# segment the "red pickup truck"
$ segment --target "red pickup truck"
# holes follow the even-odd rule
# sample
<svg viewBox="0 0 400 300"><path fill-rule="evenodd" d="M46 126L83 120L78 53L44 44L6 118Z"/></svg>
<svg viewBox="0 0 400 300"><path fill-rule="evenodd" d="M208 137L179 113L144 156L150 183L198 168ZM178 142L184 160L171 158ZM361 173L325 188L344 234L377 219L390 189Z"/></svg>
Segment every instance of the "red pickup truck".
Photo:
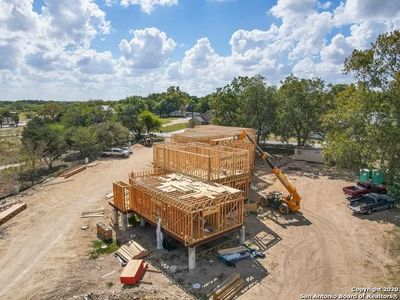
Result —
<svg viewBox="0 0 400 300"><path fill-rule="evenodd" d="M356 186L348 186L343 188L343 192L351 198L356 198L360 196L365 194L372 193L384 194L388 191L384 185L379 185L369 182L358 182Z"/></svg>

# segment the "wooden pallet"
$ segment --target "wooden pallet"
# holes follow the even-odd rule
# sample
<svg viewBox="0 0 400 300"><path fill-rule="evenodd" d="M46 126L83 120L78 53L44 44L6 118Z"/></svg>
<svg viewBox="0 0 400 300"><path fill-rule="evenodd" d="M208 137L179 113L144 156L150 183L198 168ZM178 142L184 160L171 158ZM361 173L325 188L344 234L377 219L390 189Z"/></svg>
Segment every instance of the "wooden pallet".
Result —
<svg viewBox="0 0 400 300"><path fill-rule="evenodd" d="M26 203L19 203L21 204L16 204L12 206L4 211L0 213L0 225L4 224L6 222L11 219L22 211L26 209L27 206Z"/></svg>
<svg viewBox="0 0 400 300"><path fill-rule="evenodd" d="M246 286L246 282L242 279L238 273L235 273L230 276L214 289L211 296L211 299L216 300L227 300L232 299L239 294L240 291Z"/></svg>

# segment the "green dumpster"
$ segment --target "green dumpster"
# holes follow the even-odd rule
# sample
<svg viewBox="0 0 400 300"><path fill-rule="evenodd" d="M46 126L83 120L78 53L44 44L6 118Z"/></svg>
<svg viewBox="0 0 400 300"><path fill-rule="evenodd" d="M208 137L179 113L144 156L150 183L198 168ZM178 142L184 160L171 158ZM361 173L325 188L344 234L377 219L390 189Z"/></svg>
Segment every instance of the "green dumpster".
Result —
<svg viewBox="0 0 400 300"><path fill-rule="evenodd" d="M360 173L359 180L360 182L364 182L369 181L370 177L370 173L369 169L360 169Z"/></svg>
<svg viewBox="0 0 400 300"><path fill-rule="evenodd" d="M384 180L384 178L383 173L379 170L373 170L372 173L372 182L376 184L382 184Z"/></svg>

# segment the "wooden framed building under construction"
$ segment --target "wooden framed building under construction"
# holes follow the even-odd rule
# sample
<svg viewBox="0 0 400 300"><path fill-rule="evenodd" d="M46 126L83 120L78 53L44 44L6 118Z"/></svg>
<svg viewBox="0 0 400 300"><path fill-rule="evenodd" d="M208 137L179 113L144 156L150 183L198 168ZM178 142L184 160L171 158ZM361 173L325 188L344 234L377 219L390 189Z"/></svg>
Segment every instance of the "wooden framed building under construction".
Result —
<svg viewBox="0 0 400 300"><path fill-rule="evenodd" d="M245 130L250 137L255 141L256 139L256 133L254 129L249 128L233 127L213 125L203 125L192 128L187 128L184 132L171 135L171 142L176 143L204 143L212 145L218 145L247 150L249 153L249 169L251 174L254 170L255 150L255 145L246 139L241 141L238 137Z"/></svg>
<svg viewBox="0 0 400 300"><path fill-rule="evenodd" d="M162 144L155 144L153 147L153 162L155 167L170 172L177 172L189 175L203 180L220 183L224 185L242 190L246 199L248 196L249 184L251 177L249 162L249 151L247 150L222 146L197 143L188 143L184 144L178 143L166 143Z"/></svg>
<svg viewBox="0 0 400 300"><path fill-rule="evenodd" d="M114 183L114 207L125 201L124 208L128 207L127 211L135 213L150 223L156 224L160 217L163 230L187 246L192 247L206 242L229 232L239 229L243 224L243 213L244 199L243 192L237 189L210 182L203 181L184 174L164 172L158 169L154 169L145 172L131 173L129 180L129 188L126 184ZM126 198L126 191L130 193Z"/></svg>

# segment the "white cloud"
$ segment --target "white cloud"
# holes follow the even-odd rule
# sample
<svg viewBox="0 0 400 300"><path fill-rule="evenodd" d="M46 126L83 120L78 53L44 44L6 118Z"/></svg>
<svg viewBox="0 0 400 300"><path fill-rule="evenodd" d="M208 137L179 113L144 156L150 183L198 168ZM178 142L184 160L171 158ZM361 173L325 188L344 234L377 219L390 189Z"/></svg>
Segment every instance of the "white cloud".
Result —
<svg viewBox="0 0 400 300"><path fill-rule="evenodd" d="M154 10L155 6L171 6L176 5L178 4L178 0L121 0L120 2L122 6L136 5L140 6L142 11L148 14L149 14Z"/></svg>
<svg viewBox="0 0 400 300"><path fill-rule="evenodd" d="M317 6L318 0L304 0L300 1L296 0L278 0L276 5L271 8L270 11L275 17L282 18L290 18L303 17L313 12Z"/></svg>
<svg viewBox="0 0 400 300"><path fill-rule="evenodd" d="M32 0L0 0L0 89L4 98L53 98L57 99L120 98L130 94L145 94L164 90L170 85L178 85L184 90L197 95L208 93L232 80L236 76L263 74L270 83L277 84L291 73L301 77L320 76L328 82L338 83L352 79L342 73L344 60L354 48L365 49L380 34L400 27L399 1L381 1L379 6L372 0L350 0L334 8L332 3L315 0L280 0L267 12L273 23L268 27L249 30L239 29L232 33L229 43L232 51L226 55L219 54L207 37L199 38L194 45L183 45L189 48L181 58L172 59L177 44L181 45L185 41L172 39L167 33L156 28L132 29L130 37L119 41L119 52L101 51L93 49L93 39L104 38L110 31L111 25L105 13L94 0L60 1L44 0L44 6L40 13L32 10ZM104 5L138 5L145 13L151 13L156 7L176 5L179 0L104 0Z"/></svg>
<svg viewBox="0 0 400 300"><path fill-rule="evenodd" d="M370 20L379 20L383 21L387 20L391 18L398 18L400 15L400 1L394 0L347 0L344 4L342 3L335 11L335 22L339 25L353 23L357 23L361 21Z"/></svg>
<svg viewBox="0 0 400 300"><path fill-rule="evenodd" d="M166 33L161 31L156 28L144 28L146 29L132 31L133 36L130 41L124 39L118 44L122 54L121 61L123 65L131 68L146 69L150 69L159 67L165 63L169 55L174 49L176 45L173 39L167 37Z"/></svg>
<svg viewBox="0 0 400 300"><path fill-rule="evenodd" d="M93 50L92 49L88 50L82 50L77 53L79 58L77 62L78 67L81 72L88 74L111 74L115 73L115 62L112 56L111 52L108 51L100 53Z"/></svg>
<svg viewBox="0 0 400 300"><path fill-rule="evenodd" d="M343 63L345 58L351 54L352 50L353 49L348 40L341 34L338 34L332 38L331 43L322 49L320 53L321 59L321 60L325 62L329 62L333 64L339 65Z"/></svg>
<svg viewBox="0 0 400 300"><path fill-rule="evenodd" d="M51 31L55 38L62 40L66 44L83 44L88 46L93 37L99 34L107 34L110 30L110 22L105 19L105 13L91 0L78 0L74 1L66 0L62 0L54 1L48 0L43 10L43 17L48 19Z"/></svg>

